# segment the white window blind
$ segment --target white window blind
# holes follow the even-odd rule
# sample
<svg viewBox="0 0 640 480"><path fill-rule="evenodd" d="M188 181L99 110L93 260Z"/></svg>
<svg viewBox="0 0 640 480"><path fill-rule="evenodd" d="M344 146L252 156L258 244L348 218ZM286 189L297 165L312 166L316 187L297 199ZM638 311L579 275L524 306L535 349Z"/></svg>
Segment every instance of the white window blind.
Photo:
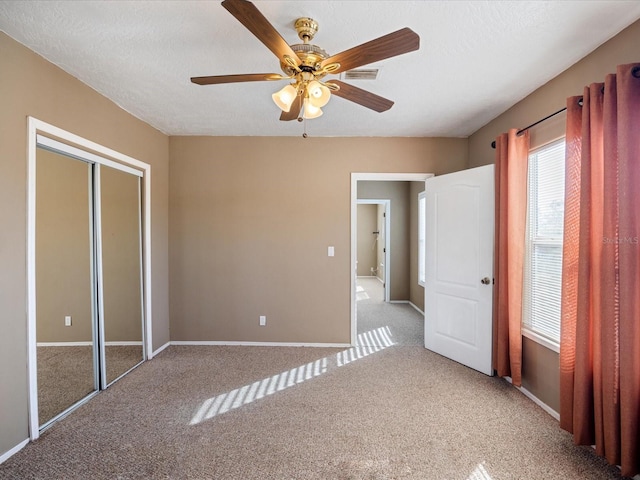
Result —
<svg viewBox="0 0 640 480"><path fill-rule="evenodd" d="M565 140L561 139L530 152L528 171L528 208L524 276L523 327L554 342L559 344L560 332L561 278L563 233L565 160Z"/></svg>
<svg viewBox="0 0 640 480"><path fill-rule="evenodd" d="M425 192L420 192L418 196L418 281L419 285L424 286L425 282L425 234L426 196Z"/></svg>

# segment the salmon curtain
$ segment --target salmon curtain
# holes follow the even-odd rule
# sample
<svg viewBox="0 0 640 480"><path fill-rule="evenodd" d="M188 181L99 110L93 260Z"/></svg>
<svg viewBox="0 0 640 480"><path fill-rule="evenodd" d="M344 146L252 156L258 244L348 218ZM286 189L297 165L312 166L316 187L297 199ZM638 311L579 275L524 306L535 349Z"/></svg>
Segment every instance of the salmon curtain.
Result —
<svg viewBox="0 0 640 480"><path fill-rule="evenodd" d="M516 128L496 138L495 185L495 240L494 262L493 319L494 331L493 356L494 368L499 376L510 376L514 385L521 386L522 346L521 327L524 253L525 245L529 135L528 130L518 135Z"/></svg>
<svg viewBox="0 0 640 480"><path fill-rule="evenodd" d="M562 286L560 361L561 428L573 433L575 444L595 446L596 452L612 464L621 466L623 475L632 476L640 472L640 64L618 66L616 74L609 74L604 82L586 86L582 97L570 97L567 102L565 209Z"/></svg>

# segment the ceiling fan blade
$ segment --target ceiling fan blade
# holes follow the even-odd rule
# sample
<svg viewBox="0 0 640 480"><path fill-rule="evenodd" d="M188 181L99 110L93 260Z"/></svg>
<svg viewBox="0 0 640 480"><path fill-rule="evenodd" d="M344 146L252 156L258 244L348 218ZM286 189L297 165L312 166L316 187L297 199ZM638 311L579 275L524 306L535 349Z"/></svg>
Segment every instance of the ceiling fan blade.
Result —
<svg viewBox="0 0 640 480"><path fill-rule="evenodd" d="M247 82L258 81L281 80L289 78L278 74L268 73L270 74L246 74L224 75L213 76L191 77L191 82L197 84L201 85L222 84L226 83Z"/></svg>
<svg viewBox="0 0 640 480"><path fill-rule="evenodd" d="M321 65L325 66L332 63L339 63L340 67L330 73L338 73L349 70L378 61L413 51L419 49L420 40L418 35L409 28L404 28L397 31L378 38L332 56L324 60Z"/></svg>
<svg viewBox="0 0 640 480"><path fill-rule="evenodd" d="M394 102L385 98L354 86L337 80L332 80L326 83L332 83L339 86L340 90L332 91L332 94L361 105L377 112L383 112L390 109L393 106Z"/></svg>
<svg viewBox="0 0 640 480"><path fill-rule="evenodd" d="M288 44L266 18L262 14L252 2L245 0L224 0L221 5L226 9L278 57L282 62L285 56L290 56L297 65L301 65L301 61Z"/></svg>
<svg viewBox="0 0 640 480"><path fill-rule="evenodd" d="M289 112L282 112L280 118L281 121L289 121L294 120L298 118L302 107L302 95L297 95L290 108Z"/></svg>

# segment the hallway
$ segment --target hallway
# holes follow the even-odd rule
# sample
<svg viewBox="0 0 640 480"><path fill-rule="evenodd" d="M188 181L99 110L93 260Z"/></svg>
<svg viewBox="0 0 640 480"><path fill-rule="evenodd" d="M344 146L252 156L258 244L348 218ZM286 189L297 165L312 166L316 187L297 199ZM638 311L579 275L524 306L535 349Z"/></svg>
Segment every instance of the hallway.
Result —
<svg viewBox="0 0 640 480"><path fill-rule="evenodd" d="M375 277L358 277L356 283L356 305L357 331L358 335L381 328L388 327L391 335L391 339L396 346L424 346L424 317L408 303L387 303L383 302L384 292L382 283Z"/></svg>

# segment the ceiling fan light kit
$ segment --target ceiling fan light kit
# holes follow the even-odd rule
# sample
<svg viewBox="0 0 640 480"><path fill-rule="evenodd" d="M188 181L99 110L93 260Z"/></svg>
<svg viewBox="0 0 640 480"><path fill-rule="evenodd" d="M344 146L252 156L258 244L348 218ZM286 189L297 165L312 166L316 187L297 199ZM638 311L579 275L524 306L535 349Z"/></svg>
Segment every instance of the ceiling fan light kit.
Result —
<svg viewBox="0 0 640 480"><path fill-rule="evenodd" d="M255 6L249 0L224 0L221 5L226 9L279 58L281 68L285 75L271 73L259 74L243 74L197 77L191 77L192 82L201 85L258 81L290 80L290 83L272 95L273 102L282 110L280 120L286 121L317 118L323 114L321 108L327 105L333 93L338 96L378 112L386 111L392 106L393 102L370 92L337 80L321 81L327 74L335 74L419 49L419 36L409 28L405 28L331 56L321 48L309 42L313 39L318 30L318 22L308 17L297 18L294 25L302 44L289 45Z"/></svg>
<svg viewBox="0 0 640 480"><path fill-rule="evenodd" d="M305 119L312 119L320 117L324 112L318 107L312 104L308 97L303 100L303 113L302 117Z"/></svg>
<svg viewBox="0 0 640 480"><path fill-rule="evenodd" d="M309 100L313 105L319 108L325 106L328 102L331 96L330 89L321 83L314 80L308 84L307 89Z"/></svg>
<svg viewBox="0 0 640 480"><path fill-rule="evenodd" d="M272 95L272 99L281 110L285 112L289 112L294 101L297 95L297 89L293 85L289 84L284 87L280 90Z"/></svg>

